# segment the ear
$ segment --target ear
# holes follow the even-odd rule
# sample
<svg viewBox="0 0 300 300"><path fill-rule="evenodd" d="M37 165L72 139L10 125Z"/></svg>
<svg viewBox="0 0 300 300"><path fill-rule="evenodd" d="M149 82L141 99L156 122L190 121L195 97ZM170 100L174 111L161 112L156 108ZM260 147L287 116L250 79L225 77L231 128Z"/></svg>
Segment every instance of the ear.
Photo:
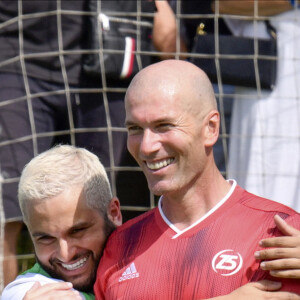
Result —
<svg viewBox="0 0 300 300"><path fill-rule="evenodd" d="M204 145L207 147L212 147L217 141L219 136L220 120L220 115L218 111L217 110L213 110L207 115L206 119L205 132L205 138Z"/></svg>
<svg viewBox="0 0 300 300"><path fill-rule="evenodd" d="M108 206L107 211L108 218L117 226L118 226L122 225L122 216L120 208L120 203L117 197L113 197Z"/></svg>

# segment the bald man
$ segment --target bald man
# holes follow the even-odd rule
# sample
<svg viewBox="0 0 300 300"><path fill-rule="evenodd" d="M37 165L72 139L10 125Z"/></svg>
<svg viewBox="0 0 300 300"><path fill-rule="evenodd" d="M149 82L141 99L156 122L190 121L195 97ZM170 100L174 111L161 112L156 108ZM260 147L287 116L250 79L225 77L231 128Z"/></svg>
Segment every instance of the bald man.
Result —
<svg viewBox="0 0 300 300"><path fill-rule="evenodd" d="M233 180L225 180L217 168L213 154L213 147L219 136L220 118L212 86L205 73L192 64L183 61L169 60L146 67L134 77L127 91L125 99L126 117L126 125L128 132L128 149L139 164L147 179L150 190L156 195L160 196L158 207L126 223L115 231L109 239L98 269L97 278L94 288L97 299L206 299L231 293L246 283L269 278L268 272L259 268L259 262L253 256L259 249L259 240L282 235L274 224L274 216L279 215L294 227L300 229L300 216L295 211L278 203L251 194L243 189ZM282 290L300 293L300 285L291 279L282 280ZM273 299L282 299L279 292ZM300 299L296 296L288 299Z"/></svg>

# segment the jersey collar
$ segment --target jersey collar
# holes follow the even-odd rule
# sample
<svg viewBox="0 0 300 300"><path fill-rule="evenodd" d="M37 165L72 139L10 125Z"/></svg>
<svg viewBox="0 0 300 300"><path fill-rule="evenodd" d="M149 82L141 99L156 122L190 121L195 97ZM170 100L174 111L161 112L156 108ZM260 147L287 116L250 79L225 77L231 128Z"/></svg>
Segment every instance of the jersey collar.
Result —
<svg viewBox="0 0 300 300"><path fill-rule="evenodd" d="M175 233L175 235L173 235L172 239L174 239L180 236L186 232L190 230L202 222L206 219L222 206L230 197L233 193L237 185L236 181L232 179L228 180L227 180L230 184L231 182L231 187L229 191L225 196L224 198L220 200L217 204L198 220L194 223L188 227L183 230L179 230L176 226L169 221L163 212L162 207L162 200L163 196L160 197L158 204L159 213L164 221Z"/></svg>

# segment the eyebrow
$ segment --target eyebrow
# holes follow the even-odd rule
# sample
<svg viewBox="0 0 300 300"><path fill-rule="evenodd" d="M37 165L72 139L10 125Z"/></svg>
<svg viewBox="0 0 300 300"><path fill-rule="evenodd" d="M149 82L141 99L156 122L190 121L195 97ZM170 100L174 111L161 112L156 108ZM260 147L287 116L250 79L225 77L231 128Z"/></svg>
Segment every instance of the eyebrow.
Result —
<svg viewBox="0 0 300 300"><path fill-rule="evenodd" d="M135 123L130 121L126 121L124 124L125 127L132 126L130 125L135 125Z"/></svg>
<svg viewBox="0 0 300 300"><path fill-rule="evenodd" d="M49 236L52 236L50 234L43 232L34 232L33 234L32 232L32 237Z"/></svg>
<svg viewBox="0 0 300 300"><path fill-rule="evenodd" d="M158 124L168 122L174 122L172 118L173 117L166 116L168 117L163 117L153 121L153 122L150 123ZM125 127L133 125L137 125L137 123L135 122L130 121L126 121L125 123Z"/></svg>
<svg viewBox="0 0 300 300"><path fill-rule="evenodd" d="M84 221L85 222L80 222L74 225L67 230L67 232L70 232L75 229L82 227L88 227L92 225L93 224L92 222L88 222ZM44 232L38 231L33 233L32 232L32 237L48 236L52 236L51 234Z"/></svg>
<svg viewBox="0 0 300 300"><path fill-rule="evenodd" d="M82 227L88 227L92 226L93 222L92 221L88 222L84 221L85 222L80 222L74 225L66 231L70 232L75 229Z"/></svg>

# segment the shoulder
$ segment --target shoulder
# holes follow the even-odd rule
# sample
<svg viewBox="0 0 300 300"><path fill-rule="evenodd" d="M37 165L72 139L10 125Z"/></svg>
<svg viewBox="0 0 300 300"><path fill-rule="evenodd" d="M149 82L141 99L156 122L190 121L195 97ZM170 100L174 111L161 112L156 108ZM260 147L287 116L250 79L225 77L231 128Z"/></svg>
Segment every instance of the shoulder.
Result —
<svg viewBox="0 0 300 300"><path fill-rule="evenodd" d="M157 208L155 208L147 212L126 222L115 230L110 236L106 245L104 254L109 253L114 256L118 254L122 256L125 248L126 250L130 245L130 249L131 248L142 240L149 239L149 237L153 236L157 230L155 214Z"/></svg>
<svg viewBox="0 0 300 300"><path fill-rule="evenodd" d="M149 211L142 214L124 223L124 224L117 228L113 234L113 235L117 236L120 234L125 232L129 230L135 230L135 228L139 227L144 226L150 222L151 222L154 220L155 212L157 208L154 208Z"/></svg>
<svg viewBox="0 0 300 300"><path fill-rule="evenodd" d="M259 211L272 212L284 213L288 215L299 215L296 211L291 208L280 203L275 201L258 196L248 192L247 191L240 188L242 192L240 199L240 203L249 208L251 208Z"/></svg>
<svg viewBox="0 0 300 300"><path fill-rule="evenodd" d="M59 282L60 280L49 278L43 275L34 273L27 273L23 275L20 275L13 281L7 285L3 291L1 298L1 300L23 299L23 298L28 290L32 287L34 283L38 281L39 282L43 285L43 284L50 283Z"/></svg>
<svg viewBox="0 0 300 300"><path fill-rule="evenodd" d="M270 216L273 221L273 216L276 214L280 215L282 218L287 220L290 225L294 226L300 230L300 214L293 209L289 207L275 201L258 196L248 192L240 187L238 187L239 191L238 195L239 199L238 201L240 205L242 205L244 210L246 208L251 215L251 217L258 216L256 217L263 216L267 219L267 216Z"/></svg>

